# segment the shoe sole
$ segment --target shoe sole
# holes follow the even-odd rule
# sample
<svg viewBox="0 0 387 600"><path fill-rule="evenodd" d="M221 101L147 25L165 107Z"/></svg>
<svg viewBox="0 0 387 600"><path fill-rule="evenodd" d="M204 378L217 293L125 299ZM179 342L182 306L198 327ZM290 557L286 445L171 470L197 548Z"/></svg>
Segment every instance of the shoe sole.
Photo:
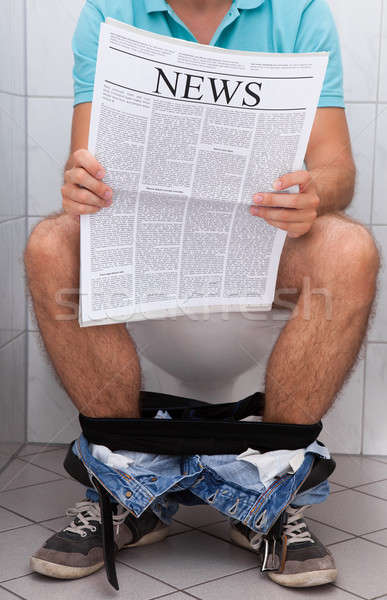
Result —
<svg viewBox="0 0 387 600"><path fill-rule="evenodd" d="M320 571L312 571L303 573L289 574L284 574L272 572L267 573L268 577L274 582L285 587L294 588L303 588L319 586L334 582L336 579L338 574L337 569L327 569ZM239 546L243 547L251 552L258 553L250 546L249 542L244 535L235 528L233 526L230 531L230 539Z"/></svg>
<svg viewBox="0 0 387 600"><path fill-rule="evenodd" d="M312 571L303 573L291 574L284 574L272 572L267 573L268 577L274 582L282 586L292 588L305 588L325 585L334 582L336 579L338 574L336 569L327 569L320 571Z"/></svg>
<svg viewBox="0 0 387 600"><path fill-rule="evenodd" d="M101 569L104 565L103 561L87 567L71 567L54 563L35 557L31 557L30 562L30 566L32 570L48 577L59 579L76 579L88 576ZM164 540L168 535L169 527L163 527L163 528L145 535L135 543L126 545L121 548L122 549L153 544Z"/></svg>
<svg viewBox="0 0 387 600"><path fill-rule="evenodd" d="M240 546L250 551L250 552L257 553L257 551L252 548L248 540L239 530L234 527L231 527L229 533L231 541L232 541L239 546Z"/></svg>

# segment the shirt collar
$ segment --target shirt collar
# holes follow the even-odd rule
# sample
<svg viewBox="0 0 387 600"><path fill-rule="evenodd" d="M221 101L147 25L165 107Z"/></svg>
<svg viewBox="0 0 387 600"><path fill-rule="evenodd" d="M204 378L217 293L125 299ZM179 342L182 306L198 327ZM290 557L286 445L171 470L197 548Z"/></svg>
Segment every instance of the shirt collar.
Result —
<svg viewBox="0 0 387 600"><path fill-rule="evenodd" d="M153 12L166 11L168 10L168 3L164 0L144 0L146 11L149 13ZM252 9L256 8L262 4L266 0L234 0L234 4L237 9Z"/></svg>

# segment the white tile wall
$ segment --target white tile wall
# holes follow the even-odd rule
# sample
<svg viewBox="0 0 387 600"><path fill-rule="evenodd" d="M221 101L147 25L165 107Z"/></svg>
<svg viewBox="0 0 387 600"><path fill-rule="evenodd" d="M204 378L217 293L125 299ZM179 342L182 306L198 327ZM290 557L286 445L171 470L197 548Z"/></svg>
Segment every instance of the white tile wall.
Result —
<svg viewBox="0 0 387 600"><path fill-rule="evenodd" d="M324 428L321 436L321 440L326 443L331 452L350 454L357 454L361 453L362 447L362 420L363 410L364 360L360 359L353 371L350 378L339 395L334 405L323 420L324 424Z"/></svg>
<svg viewBox="0 0 387 600"><path fill-rule="evenodd" d="M386 367L387 361L387 343L381 344L369 343L367 349L366 382L365 406L364 417L364 445L363 449L364 453L372 455L381 455L386 454L387 434L387 430L385 426L387 422L387 371Z"/></svg>
<svg viewBox="0 0 387 600"><path fill-rule="evenodd" d="M29 159L28 182L28 209L30 215L46 215L60 209L61 205L60 189L62 184L64 166L68 156L70 140L72 109L72 99L47 98L28 98L28 151Z"/></svg>
<svg viewBox="0 0 387 600"><path fill-rule="evenodd" d="M378 77L378 61L380 42L380 25L382 5L382 0L370 0L366 2L359 0L351 0L350 4L348 0L328 0L335 18L341 41L344 70L344 82L346 101L375 101L377 97Z"/></svg>
<svg viewBox="0 0 387 600"><path fill-rule="evenodd" d="M0 305L0 347L21 333L25 328L25 319L26 303L24 285L23 269L21 257L25 243L25 218L20 218L0 223L0 264L1 282Z"/></svg>
<svg viewBox="0 0 387 600"><path fill-rule="evenodd" d="M357 178L355 195L348 212L351 216L365 223L369 223L371 218L371 209L373 174L373 159L375 140L375 128L376 108L375 104L368 103L366 104L349 104L347 108L347 117L350 130L353 153L356 162L357 170Z"/></svg>
<svg viewBox="0 0 387 600"><path fill-rule="evenodd" d="M0 200L0 221L8 218L25 215L26 174L25 117L25 97L0 93L0 157L0 179L1 183Z"/></svg>
<svg viewBox="0 0 387 600"><path fill-rule="evenodd" d="M382 32L381 55L380 69L379 82L379 101L383 102L387 102L387 80L386 76L387 68L387 8L386 4L384 0L384 5L382 25Z"/></svg>
<svg viewBox="0 0 387 600"><path fill-rule="evenodd" d="M60 443L69 441L79 435L78 414L67 395L58 383L43 346L38 333L29 332L28 347L29 356L28 375L28 439L32 442L41 442Z"/></svg>
<svg viewBox="0 0 387 600"><path fill-rule="evenodd" d="M375 175L374 196L372 220L376 224L387 224L387 171L386 167L387 163L387 104L379 104L378 108L377 125L375 155ZM387 61L386 68L387 70Z"/></svg>
<svg viewBox="0 0 387 600"><path fill-rule="evenodd" d="M0 34L0 55L2 59L0 62L0 91L10 93L23 95L25 92L25 66L24 62L25 54L24 15L25 0L2 0L1 5Z"/></svg>
<svg viewBox="0 0 387 600"><path fill-rule="evenodd" d="M27 40L28 66L27 87L29 96L72 96L72 82L71 71L73 61L71 47L71 39L81 8L84 3L84 0L27 0ZM42 23L46 23L48 27L42 27Z"/></svg>
<svg viewBox="0 0 387 600"><path fill-rule="evenodd" d="M14 339L0 349L1 407L2 405L0 424L0 468L10 454L17 449L17 444L25 441L25 377L26 373L25 352L26 334L24 333Z"/></svg>
<svg viewBox="0 0 387 600"><path fill-rule="evenodd" d="M373 233L382 256L382 264L379 282L377 300L375 310L375 315L369 333L369 341L386 342L387 338L387 225L385 226L373 226ZM387 397L387 389L386 391L386 399Z"/></svg>
<svg viewBox="0 0 387 600"><path fill-rule="evenodd" d="M21 259L26 239L26 132L25 109L26 105L25 90L25 0L3 0L1 4L0 35L0 209L0 272L1 276L0 303L0 399L1 410L0 431L0 469L25 440L26 426L25 412L26 404L26 304L23 272Z"/></svg>
<svg viewBox="0 0 387 600"><path fill-rule="evenodd" d="M374 225L373 230L387 260L387 167L387 103L387 81L387 0L328 0L335 16L342 43L347 111L354 151L359 173L355 198L348 213L368 225ZM28 0L28 74L29 114L28 180L29 216L42 216L59 208L60 204L59 190L62 170L68 151L72 104L71 55L69 47L71 32L83 0ZM380 295L374 323L370 331L370 340L377 343L368 343L365 359L360 361L332 410L325 419L325 439L336 452L352 453L361 452L387 454L386 376L387 362L387 308L386 304L387 276L385 271L381 278ZM35 441L45 441L50 438L73 417L74 412L37 347L37 333L30 333L29 396L29 438ZM43 17L45 23L61 23L61 28L52 35L47 27L41 27ZM69 440L75 432L71 425L60 434ZM379 55L382 63L378 72ZM55 45L55 53L48 52ZM377 129L374 123L378 114ZM385 17L382 21L382 5ZM31 321L30 328L35 329Z"/></svg>

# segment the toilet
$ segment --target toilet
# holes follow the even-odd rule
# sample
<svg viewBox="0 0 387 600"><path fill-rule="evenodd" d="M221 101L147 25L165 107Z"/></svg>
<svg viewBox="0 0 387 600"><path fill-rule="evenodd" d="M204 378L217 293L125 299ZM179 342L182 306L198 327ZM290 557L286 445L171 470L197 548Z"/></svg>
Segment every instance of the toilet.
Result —
<svg viewBox="0 0 387 600"><path fill-rule="evenodd" d="M128 329L136 345L142 369L142 389L183 396L214 403L236 401L253 393L264 389L264 378L265 368L272 349L279 334L289 318L291 313L287 310L275 309L269 312L231 313L211 313L204 315L187 315L159 320L147 320L128 324Z"/></svg>

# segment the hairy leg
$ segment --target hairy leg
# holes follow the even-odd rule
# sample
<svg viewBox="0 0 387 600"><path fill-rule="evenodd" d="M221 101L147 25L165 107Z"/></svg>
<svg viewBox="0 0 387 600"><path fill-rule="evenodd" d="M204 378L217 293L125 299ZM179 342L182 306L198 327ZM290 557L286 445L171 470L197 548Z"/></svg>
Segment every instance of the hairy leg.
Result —
<svg viewBox="0 0 387 600"><path fill-rule="evenodd" d="M318 421L329 409L355 362L365 335L369 316L376 290L376 282L379 265L379 256L371 235L364 227L341 214L321 216L307 235L297 239L287 239L281 260L277 284L276 303L281 305L284 301L296 304L292 316L278 338L269 360L266 375L266 400L265 421L310 424ZM292 289L295 295L280 292L286 288Z"/></svg>
<svg viewBox="0 0 387 600"><path fill-rule="evenodd" d="M77 319L79 275L79 218L66 215L60 215L47 218L37 225L31 234L25 253L25 262L29 286L40 331L46 348L61 382L78 410L86 416L95 417L139 417L138 401L140 386L140 368L136 351L124 324L80 328ZM74 290L62 296L68 306L58 305L56 294L62 290Z"/></svg>

